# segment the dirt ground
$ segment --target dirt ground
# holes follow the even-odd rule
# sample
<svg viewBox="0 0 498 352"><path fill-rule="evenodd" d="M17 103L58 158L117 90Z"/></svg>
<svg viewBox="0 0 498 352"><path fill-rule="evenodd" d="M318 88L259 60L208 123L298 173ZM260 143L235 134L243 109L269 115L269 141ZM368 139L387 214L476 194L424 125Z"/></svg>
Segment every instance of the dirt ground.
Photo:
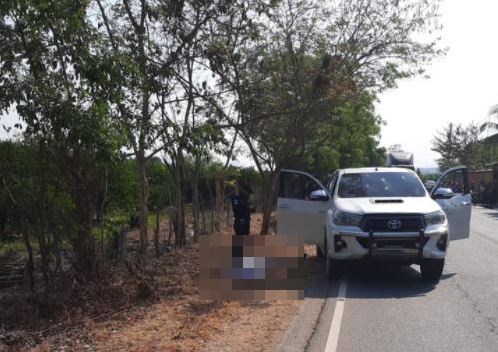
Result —
<svg viewBox="0 0 498 352"><path fill-rule="evenodd" d="M184 351L271 351L277 346L304 301L272 301L224 302L204 301L198 300L198 248L195 244L186 248L172 251L148 264L148 273L144 274L147 286L143 287L142 281L131 283L123 276L114 274L101 292L92 296L91 291L84 297L90 297L85 304L65 307L66 315L43 322L38 326L28 326L24 329L6 330L0 324L0 351ZM261 223L260 215L253 216L251 234L257 234ZM112 288L116 296L127 293L126 300L121 296L112 301Z"/></svg>

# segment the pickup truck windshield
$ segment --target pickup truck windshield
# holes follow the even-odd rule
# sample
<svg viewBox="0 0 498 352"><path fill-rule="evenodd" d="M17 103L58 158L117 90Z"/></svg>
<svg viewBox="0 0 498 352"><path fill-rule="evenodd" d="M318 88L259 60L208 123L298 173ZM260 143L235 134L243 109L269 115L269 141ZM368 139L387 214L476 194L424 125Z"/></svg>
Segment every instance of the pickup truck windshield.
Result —
<svg viewBox="0 0 498 352"><path fill-rule="evenodd" d="M422 197L426 194L423 186L417 177L413 174L406 172L373 172L369 173L357 173L345 174L341 177L338 192L339 197L344 198L375 197Z"/></svg>

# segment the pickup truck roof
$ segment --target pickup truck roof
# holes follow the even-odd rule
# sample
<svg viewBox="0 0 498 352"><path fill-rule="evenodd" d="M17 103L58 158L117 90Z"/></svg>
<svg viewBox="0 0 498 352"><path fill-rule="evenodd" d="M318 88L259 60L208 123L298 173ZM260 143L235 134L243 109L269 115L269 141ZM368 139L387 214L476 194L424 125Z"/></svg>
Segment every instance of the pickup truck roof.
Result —
<svg viewBox="0 0 498 352"><path fill-rule="evenodd" d="M405 168L393 167L368 167L364 168L353 168L343 169L342 171L347 174L352 173L360 173L379 172L403 172L412 173L413 171L409 169Z"/></svg>

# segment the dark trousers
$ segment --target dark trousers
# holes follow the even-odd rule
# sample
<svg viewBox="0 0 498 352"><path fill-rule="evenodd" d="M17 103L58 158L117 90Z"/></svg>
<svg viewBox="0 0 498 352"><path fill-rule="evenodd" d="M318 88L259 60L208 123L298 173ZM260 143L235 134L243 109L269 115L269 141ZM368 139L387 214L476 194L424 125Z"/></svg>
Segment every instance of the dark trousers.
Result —
<svg viewBox="0 0 498 352"><path fill-rule="evenodd" d="M249 235L250 231L250 217L235 217L234 220L234 228L233 226L236 235Z"/></svg>

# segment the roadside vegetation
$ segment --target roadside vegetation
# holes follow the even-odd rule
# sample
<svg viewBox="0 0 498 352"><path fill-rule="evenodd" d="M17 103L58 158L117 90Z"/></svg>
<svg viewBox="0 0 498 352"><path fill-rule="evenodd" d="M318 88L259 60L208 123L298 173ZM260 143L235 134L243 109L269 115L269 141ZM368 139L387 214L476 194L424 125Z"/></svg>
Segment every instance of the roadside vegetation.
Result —
<svg viewBox="0 0 498 352"><path fill-rule="evenodd" d="M347 0L321 1L228 0L56 1L8 0L0 2L0 108L3 120L15 121L15 127L5 128L9 138L0 143L0 289L9 294L0 297L0 319L6 332L22 329L34 330L50 326L75 306L92 313L113 300L112 309L119 309L139 300L160 299L167 291L167 281L155 280L159 263L175 266L169 259L191 249L200 235L226 230L231 217L227 199L238 176L248 177L254 188L254 203L261 214L260 235L268 235L278 187L278 174L283 167L305 169L324 179L336 168L384 164L385 150L378 145L382 118L376 114L375 103L378 92L396 87L397 80L421 74L433 58L445 53L438 48L438 1L406 0ZM135 301L121 298L129 295L135 291ZM22 311L2 307L17 307L24 302ZM118 279L125 284L111 286Z"/></svg>
<svg viewBox="0 0 498 352"><path fill-rule="evenodd" d="M470 174L470 188L472 195L473 203L478 204L493 208L498 204L498 107L495 106L490 109L488 120L483 123L472 122L465 126L458 124L450 123L435 135L432 142L432 150L438 153L441 157L437 160L440 171L444 171L452 167L460 165L465 165L469 168Z"/></svg>
<svg viewBox="0 0 498 352"><path fill-rule="evenodd" d="M494 163L498 162L498 133L488 134L488 126L494 127L495 123L485 123L480 125L474 122L466 126L451 123L446 127L439 131L437 135L434 137L432 150L440 154L440 158L437 160L439 168L443 171L451 167L461 165L465 165L472 169L476 170L483 169Z"/></svg>

